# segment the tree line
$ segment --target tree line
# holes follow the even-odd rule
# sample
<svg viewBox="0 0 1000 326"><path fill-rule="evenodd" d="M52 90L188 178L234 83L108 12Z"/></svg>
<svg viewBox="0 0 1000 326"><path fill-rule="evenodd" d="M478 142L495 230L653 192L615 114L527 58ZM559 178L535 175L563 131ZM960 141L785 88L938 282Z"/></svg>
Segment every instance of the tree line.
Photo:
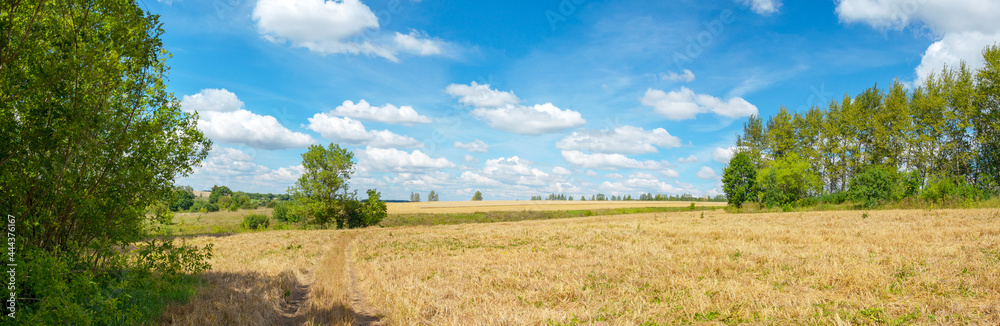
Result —
<svg viewBox="0 0 1000 326"><path fill-rule="evenodd" d="M853 200L868 205L922 195L931 190L925 198L954 196L977 198L997 193L1000 188L1000 144L1000 47L993 45L982 51L986 66L972 71L963 63L957 67L945 67L910 89L897 80L883 90L876 84L853 97L846 93L841 100L833 100L825 109L815 106L803 113L790 111L784 106L766 120L752 115L745 124L734 145L737 153L726 168L723 179L730 203L738 206L747 201L758 202L769 206L790 204L818 198L835 201Z"/></svg>

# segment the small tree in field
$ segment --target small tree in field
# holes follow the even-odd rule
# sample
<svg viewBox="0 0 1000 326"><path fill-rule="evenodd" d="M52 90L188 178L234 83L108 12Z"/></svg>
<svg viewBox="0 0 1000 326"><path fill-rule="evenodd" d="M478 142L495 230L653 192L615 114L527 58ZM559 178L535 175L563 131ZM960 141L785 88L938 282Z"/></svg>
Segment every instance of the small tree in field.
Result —
<svg viewBox="0 0 1000 326"><path fill-rule="evenodd" d="M476 192L472 198L472 201L481 201L483 200L483 196L481 192L480 191L476 191Z"/></svg>
<svg viewBox="0 0 1000 326"><path fill-rule="evenodd" d="M435 201L433 202L439 201L439 194L432 190L428 195L427 197L427 201Z"/></svg>
<svg viewBox="0 0 1000 326"><path fill-rule="evenodd" d="M353 153L335 144L331 144L326 148L320 145L311 145L306 153L302 154L302 164L305 171L289 192L300 198L312 217L311 223L326 227L333 223L339 228L345 227L348 216L351 212L347 208L348 201L354 200L354 194L348 192L348 181L354 169Z"/></svg>
<svg viewBox="0 0 1000 326"><path fill-rule="evenodd" d="M724 191L728 198L728 203L737 207L741 207L744 202L751 201L755 199L757 192L757 172L755 166L749 156L746 152L740 152L734 156L724 170L723 177Z"/></svg>

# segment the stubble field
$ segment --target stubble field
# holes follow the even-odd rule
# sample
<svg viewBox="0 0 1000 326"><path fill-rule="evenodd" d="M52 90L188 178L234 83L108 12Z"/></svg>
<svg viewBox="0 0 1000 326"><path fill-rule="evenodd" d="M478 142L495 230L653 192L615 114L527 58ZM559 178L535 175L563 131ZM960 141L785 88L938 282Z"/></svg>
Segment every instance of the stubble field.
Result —
<svg viewBox="0 0 1000 326"><path fill-rule="evenodd" d="M255 324L314 321L321 324L371 323L401 325L664 324L733 323L770 324L1000 324L1000 209L960 210L851 211L755 214L729 214L722 211L671 212L502 223L364 229L359 231L286 231L251 233L218 238L200 237L188 241L217 244L206 292L186 306L176 307L165 319L194 321L204 315L239 316L257 311L272 312ZM250 293L265 308L223 312L241 307L233 293ZM274 294L297 285L311 302Z"/></svg>

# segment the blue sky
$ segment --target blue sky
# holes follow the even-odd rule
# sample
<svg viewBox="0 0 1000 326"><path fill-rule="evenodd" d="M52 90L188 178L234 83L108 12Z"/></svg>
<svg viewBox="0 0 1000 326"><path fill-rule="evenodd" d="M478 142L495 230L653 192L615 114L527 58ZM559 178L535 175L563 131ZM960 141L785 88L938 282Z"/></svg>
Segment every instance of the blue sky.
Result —
<svg viewBox="0 0 1000 326"><path fill-rule="evenodd" d="M982 47L1000 40L1000 4L976 0L858 0L789 2L778 0L695 1L604 1L578 0L469 2L436 0L342 1L300 0L146 1L148 11L162 16L165 48L172 53L168 85L186 110L200 113L199 126L215 144L209 157L194 174L177 182L200 190L219 184L243 191L284 193L301 174L301 155L310 144L337 143L354 151L358 167L350 185L355 189L377 188L389 199L407 199L410 192L438 191L442 200L468 200L477 189L488 199L528 199L531 195L552 193L621 195L646 193L713 195L721 193L720 175L747 115L772 116L782 104L798 112L877 84L919 81L930 72L964 60L976 68Z"/></svg>

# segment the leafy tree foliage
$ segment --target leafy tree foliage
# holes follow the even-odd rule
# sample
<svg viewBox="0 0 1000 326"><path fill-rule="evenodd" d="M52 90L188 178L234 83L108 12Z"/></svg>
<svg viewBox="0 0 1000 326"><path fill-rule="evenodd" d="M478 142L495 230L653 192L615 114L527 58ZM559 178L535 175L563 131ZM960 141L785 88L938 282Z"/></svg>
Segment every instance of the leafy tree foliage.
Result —
<svg viewBox="0 0 1000 326"><path fill-rule="evenodd" d="M770 207L792 203L819 193L820 188L822 184L819 176L812 168L811 164L796 153L792 152L785 156L770 163L768 167L758 175L758 184L764 196L762 201Z"/></svg>
<svg viewBox="0 0 1000 326"><path fill-rule="evenodd" d="M419 202L421 201L421 197L419 193L417 192L412 192L410 196L410 201L413 202Z"/></svg>
<svg viewBox="0 0 1000 326"><path fill-rule="evenodd" d="M179 187L175 189L173 196L174 200L170 208L171 211L187 211L190 207L194 205L194 200L195 198L192 187Z"/></svg>
<svg viewBox="0 0 1000 326"><path fill-rule="evenodd" d="M226 186L222 186L214 185L211 190L209 197L209 203L218 203L219 199L228 196L232 195L234 193Z"/></svg>
<svg viewBox="0 0 1000 326"><path fill-rule="evenodd" d="M385 202L380 199L380 193L373 189L369 189L367 192L368 198L364 201L360 203L357 214L352 215L356 217L356 218L349 222L349 227L354 228L378 225L387 215L387 206Z"/></svg>
<svg viewBox="0 0 1000 326"><path fill-rule="evenodd" d="M776 169L773 178L768 170L777 161L794 152L819 176L822 185L816 194L832 194L848 191L851 183L876 165L900 174L897 183L905 183L908 190L900 192L898 196L913 196L927 187L929 178L953 178L956 184L967 184L991 194L1000 193L1000 141L1000 56L1000 46L986 47L982 55L987 65L973 72L964 64L954 67L945 67L909 90L897 80L883 90L876 85L854 96L846 95L841 99L832 101L826 108L813 107L803 114L789 112L784 106L763 125L759 117L750 116L736 142L737 148L746 153L757 168L759 181L781 182L781 171ZM781 189L762 187L763 197L775 202L788 202ZM791 198L801 198L802 193L796 193ZM873 203L864 199L864 205Z"/></svg>
<svg viewBox="0 0 1000 326"><path fill-rule="evenodd" d="M149 234L148 226L160 223L145 210L151 203L172 198L174 177L187 175L207 154L211 144L196 127L197 115L183 112L176 98L166 91L165 78L167 53L162 46L159 17L147 14L132 1L59 1L4 2L0 17L0 135L0 206L17 219L18 240L16 245L18 272L19 322L23 324L139 324L143 312L103 289L133 289L135 284L108 271L134 270L142 274L174 275L178 270L199 271L202 265L171 265L161 261L177 254L188 258L189 248L173 246L171 242L143 242ZM125 256L137 247L150 252L146 255ZM144 282L150 278L132 278Z"/></svg>
<svg viewBox="0 0 1000 326"><path fill-rule="evenodd" d="M433 190L428 194L427 199L427 201L439 201L439 194Z"/></svg>
<svg viewBox="0 0 1000 326"><path fill-rule="evenodd" d="M757 192L757 170L747 152L739 152L733 156L723 173L723 177L724 191L728 198L728 203L737 207L741 207L744 202L752 201L756 200Z"/></svg>
<svg viewBox="0 0 1000 326"><path fill-rule="evenodd" d="M347 207L348 201L353 200L354 194L348 192L348 182L354 170L353 153L332 143L325 148L320 145L311 145L306 153L302 153L304 173L289 191L301 200L302 204L306 206L312 218L310 222L323 227L328 227L335 224L337 228L345 228L349 212Z"/></svg>
<svg viewBox="0 0 1000 326"><path fill-rule="evenodd" d="M870 166L866 170L859 174L851 181L848 192L850 199L861 204L862 206L870 208L894 199L897 194L896 190L899 177L898 173L892 169L879 166Z"/></svg>
<svg viewBox="0 0 1000 326"><path fill-rule="evenodd" d="M472 200L473 201L481 201L483 200L483 196L481 192L477 190L475 194L473 195Z"/></svg>

